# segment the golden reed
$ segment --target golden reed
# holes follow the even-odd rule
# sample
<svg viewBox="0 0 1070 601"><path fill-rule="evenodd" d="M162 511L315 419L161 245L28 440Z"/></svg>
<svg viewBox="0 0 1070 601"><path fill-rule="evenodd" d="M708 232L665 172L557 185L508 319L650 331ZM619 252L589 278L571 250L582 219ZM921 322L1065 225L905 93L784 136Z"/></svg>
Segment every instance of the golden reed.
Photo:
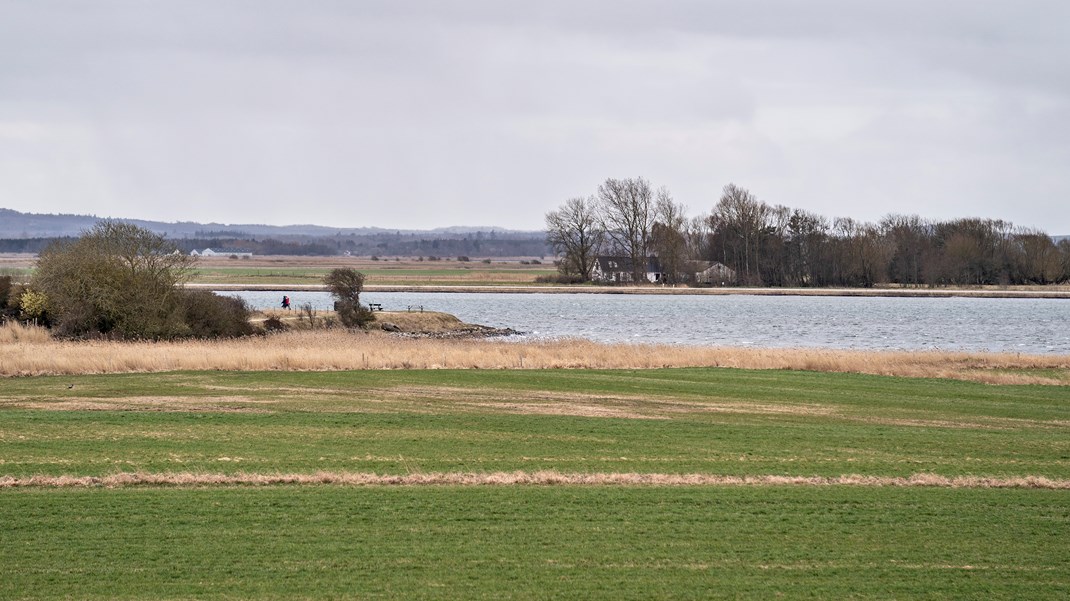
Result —
<svg viewBox="0 0 1070 601"><path fill-rule="evenodd" d="M631 344L602 344L578 339L526 342L499 339L451 340L398 338L381 332L364 333L341 330L292 331L268 336L218 341L134 342L54 340L44 329L9 323L0 327L0 376L67 375L195 370L286 371L393 369L639 369L671 367L723 367L753 369L780 369L856 373L911 377L948 378L998 384L1070 385L1070 356L947 352L884 352L811 349L773 349Z"/></svg>

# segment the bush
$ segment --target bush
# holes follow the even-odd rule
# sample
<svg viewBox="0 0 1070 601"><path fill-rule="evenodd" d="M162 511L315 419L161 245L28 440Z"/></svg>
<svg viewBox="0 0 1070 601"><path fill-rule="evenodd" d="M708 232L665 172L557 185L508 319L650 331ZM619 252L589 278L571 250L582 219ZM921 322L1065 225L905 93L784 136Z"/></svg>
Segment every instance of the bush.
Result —
<svg viewBox="0 0 1070 601"><path fill-rule="evenodd" d="M374 320L374 315L368 308L361 305L358 297L362 291L365 275L351 268L337 268L328 273L324 281L335 300L335 307L339 320L347 327L361 327Z"/></svg>
<svg viewBox="0 0 1070 601"><path fill-rule="evenodd" d="M266 319L263 324L264 329L269 332L275 332L284 331L288 328L278 317L273 315Z"/></svg>
<svg viewBox="0 0 1070 601"><path fill-rule="evenodd" d="M20 318L24 320L32 320L41 325L46 325L48 321L47 298L45 294L30 289L26 289L20 294L19 299Z"/></svg>
<svg viewBox="0 0 1070 601"><path fill-rule="evenodd" d="M0 317L7 319L21 319L21 304L22 296L26 290L26 286L22 284L11 284L7 292L6 298L0 306Z"/></svg>
<svg viewBox="0 0 1070 601"><path fill-rule="evenodd" d="M234 297L216 295L210 291L198 290L188 290L182 292L180 301L184 312L184 322L188 329L187 335L199 338L233 338L252 334L256 331L249 322L251 311L248 305L244 300Z"/></svg>
<svg viewBox="0 0 1070 601"><path fill-rule="evenodd" d="M193 260L180 252L160 235L128 223L101 221L75 241L50 245L40 256L31 289L23 294L21 308L24 316L53 321L57 335L77 337L101 335L123 339L168 339L186 337L212 338L246 336L256 331L249 323L250 309L241 299L219 296L207 291L183 290L180 285L188 279Z"/></svg>
<svg viewBox="0 0 1070 601"><path fill-rule="evenodd" d="M580 284L584 283L584 279L580 275L567 274L556 274L552 275L546 275L535 277L535 283L554 284L566 284L570 285L575 284Z"/></svg>
<svg viewBox="0 0 1070 601"><path fill-rule="evenodd" d="M160 235L131 224L105 220L99 222L75 241L54 243L41 253L31 287L36 292L43 293L48 302L46 308L60 336L86 336L101 334L122 338L161 339L186 335L190 329L183 319L183 308L180 302L179 285L188 278L193 259L181 253Z"/></svg>

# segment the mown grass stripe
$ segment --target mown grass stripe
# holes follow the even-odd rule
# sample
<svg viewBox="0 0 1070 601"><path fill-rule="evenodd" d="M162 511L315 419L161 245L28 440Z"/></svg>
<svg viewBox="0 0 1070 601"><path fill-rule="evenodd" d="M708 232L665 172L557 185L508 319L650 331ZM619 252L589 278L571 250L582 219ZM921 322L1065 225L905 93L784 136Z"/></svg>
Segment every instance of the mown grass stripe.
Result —
<svg viewBox="0 0 1070 601"><path fill-rule="evenodd" d="M553 485L586 486L827 486L974 488L1013 488L1070 490L1070 480L1051 479L1039 476L1025 476L1006 478L982 476L958 476L950 477L924 473L901 477L849 474L835 477L776 475L737 476L705 474L628 473L564 473L555 471L471 473L452 472L382 475L373 473L320 471L313 473L238 473L233 474L177 472L156 473L126 472L103 476L56 476L0 477L0 488L44 487L48 488L162 486L224 487L229 486L296 485L393 486L548 486Z"/></svg>

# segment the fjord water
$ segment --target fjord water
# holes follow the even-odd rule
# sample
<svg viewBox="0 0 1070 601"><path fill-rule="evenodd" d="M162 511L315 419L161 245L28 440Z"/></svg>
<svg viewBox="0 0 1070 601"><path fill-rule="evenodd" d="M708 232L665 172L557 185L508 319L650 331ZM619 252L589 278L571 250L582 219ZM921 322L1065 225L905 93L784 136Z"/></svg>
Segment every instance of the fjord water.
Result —
<svg viewBox="0 0 1070 601"><path fill-rule="evenodd" d="M711 346L804 347L881 350L949 350L1062 354L1070 353L1070 300L1042 299L756 296L642 295L591 294L407 293L364 293L361 298L364 303L382 303L384 310L425 310L451 313L466 322L524 331L526 338L579 337L602 342L660 343ZM289 296L294 308L310 302L316 309L330 309L333 303L328 292L272 291L219 292L244 298L255 308L278 307L283 295Z"/></svg>

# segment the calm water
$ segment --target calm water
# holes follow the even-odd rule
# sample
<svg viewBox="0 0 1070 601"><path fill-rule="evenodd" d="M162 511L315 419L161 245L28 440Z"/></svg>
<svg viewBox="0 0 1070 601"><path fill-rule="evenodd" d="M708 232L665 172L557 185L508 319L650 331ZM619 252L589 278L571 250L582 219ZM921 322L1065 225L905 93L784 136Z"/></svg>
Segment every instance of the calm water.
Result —
<svg viewBox="0 0 1070 601"><path fill-rule="evenodd" d="M467 322L519 330L529 337L582 337L598 341L770 347L816 347L850 349L929 349L1070 354L1070 300L1038 299L905 298L764 296L663 296L583 294L408 293L366 293L361 296L363 302L381 303L386 310L406 310L409 306L450 313ZM318 309L329 309L333 303L328 293L299 291L283 292L220 292L244 298L257 308L278 307L284 293L290 297L294 307L310 302Z"/></svg>

